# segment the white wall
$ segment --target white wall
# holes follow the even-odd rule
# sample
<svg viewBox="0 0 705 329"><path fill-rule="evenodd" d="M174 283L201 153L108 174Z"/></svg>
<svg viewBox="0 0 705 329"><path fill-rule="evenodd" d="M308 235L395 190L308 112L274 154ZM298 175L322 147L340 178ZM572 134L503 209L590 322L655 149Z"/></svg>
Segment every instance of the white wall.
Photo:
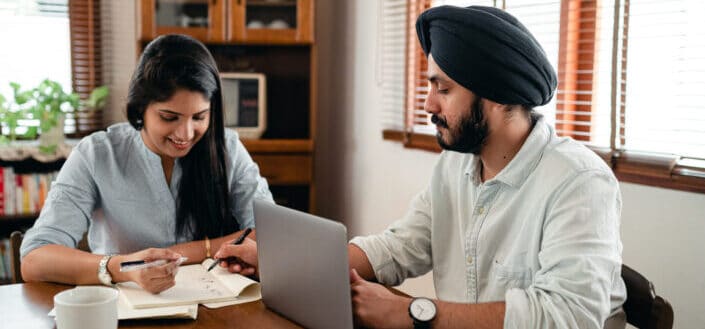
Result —
<svg viewBox="0 0 705 329"><path fill-rule="evenodd" d="M623 255L624 263L639 271L654 283L657 293L671 302L674 308L675 316L674 328L705 328L705 240L705 194L690 193L623 183L621 187L623 198L622 227Z"/></svg>
<svg viewBox="0 0 705 329"><path fill-rule="evenodd" d="M108 60L109 71L106 75L110 89L109 102L103 120L106 125L126 120L125 110L126 98L129 82L137 60L136 1L126 1L101 1L103 23L113 31L108 37L103 39L103 50L110 52L104 57Z"/></svg>
<svg viewBox="0 0 705 329"><path fill-rule="evenodd" d="M382 140L379 116L380 91L375 81L378 12L378 1L367 0L349 1L322 1L317 1L317 27L319 50L319 112L316 171L318 214L346 222L351 235L377 233L392 221L403 215L413 195L424 188L437 154L428 152L404 149L397 143ZM659 294L671 301L675 310L675 328L704 328L705 318L705 241L705 195L654 188L631 184L621 184L624 203L622 223L622 237L624 246L623 261L653 280ZM415 295L433 296L432 282L429 276L404 285L402 289Z"/></svg>

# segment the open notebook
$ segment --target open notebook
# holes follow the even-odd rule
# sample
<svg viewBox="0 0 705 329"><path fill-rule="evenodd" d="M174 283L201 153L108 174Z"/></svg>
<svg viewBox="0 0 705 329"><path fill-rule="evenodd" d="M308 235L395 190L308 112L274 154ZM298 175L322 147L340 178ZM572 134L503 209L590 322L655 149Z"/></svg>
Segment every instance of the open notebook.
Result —
<svg viewBox="0 0 705 329"><path fill-rule="evenodd" d="M182 305L203 304L207 307L212 308L255 301L261 299L260 284L242 275L230 273L219 266L208 273L207 269L215 260L207 259L200 264L181 266L175 280L175 286L158 294L152 294L144 290L132 281L116 285L127 302L132 308L137 309Z"/></svg>
<svg viewBox="0 0 705 329"><path fill-rule="evenodd" d="M169 289L158 294L152 294L145 291L133 282L120 283L117 286L120 291L118 302L118 319L155 318L186 318L197 319L198 303L210 308L214 308L250 302L261 299L260 284L242 275L230 273L219 266L209 272L205 271L215 260L207 259L200 264L181 266L176 276L176 285ZM49 313L50 316L56 316L53 308Z"/></svg>

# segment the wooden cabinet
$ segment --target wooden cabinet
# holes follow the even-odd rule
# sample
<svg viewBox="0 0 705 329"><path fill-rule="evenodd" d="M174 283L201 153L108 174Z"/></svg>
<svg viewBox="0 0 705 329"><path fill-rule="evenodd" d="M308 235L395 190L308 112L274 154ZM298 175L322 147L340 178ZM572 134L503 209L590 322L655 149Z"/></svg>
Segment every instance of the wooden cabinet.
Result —
<svg viewBox="0 0 705 329"><path fill-rule="evenodd" d="M252 159L259 164L261 175L267 179L270 184L275 185L304 185L308 184L312 181L311 172L312 163L310 157L306 155L282 155L278 154L268 155L261 155L255 154Z"/></svg>
<svg viewBox="0 0 705 329"><path fill-rule="evenodd" d="M159 35L175 33L191 35L205 42L236 42L266 44L272 43L283 44L313 43L313 0L142 0L140 7L140 31L142 40L153 39Z"/></svg>
<svg viewBox="0 0 705 329"><path fill-rule="evenodd" d="M244 144L260 168L261 173L268 181L277 203L306 211L315 212L314 188L314 164L316 97L316 51L314 27L314 0L140 0L138 22L141 35L137 48L141 50L153 39L162 34L178 33L190 35L204 42L214 56L221 73L246 72L263 74L266 78L267 128L260 139L243 139Z"/></svg>

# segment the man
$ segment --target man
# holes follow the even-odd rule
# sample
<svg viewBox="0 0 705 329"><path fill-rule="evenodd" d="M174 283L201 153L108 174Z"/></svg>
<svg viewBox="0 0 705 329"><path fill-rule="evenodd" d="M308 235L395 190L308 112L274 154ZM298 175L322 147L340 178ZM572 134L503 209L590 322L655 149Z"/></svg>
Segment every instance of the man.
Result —
<svg viewBox="0 0 705 329"><path fill-rule="evenodd" d="M556 88L556 76L542 49L527 29L512 16L499 9L473 6L466 8L445 6L428 9L416 22L418 36L429 63L429 92L425 106L437 128L438 143L445 149L436 165L428 187L416 197L408 214L381 234L353 239L349 248L353 302L356 321L367 327L410 328L502 328L625 328L625 318L621 309L626 293L621 277L621 245L619 234L621 199L616 179L601 159L582 145L568 138L558 138L552 128L531 108L549 103ZM392 294L384 286L365 280L375 280L385 285L398 285L407 278L421 275L433 269L437 300L413 299ZM252 259L251 248L249 256L239 251L234 253Z"/></svg>

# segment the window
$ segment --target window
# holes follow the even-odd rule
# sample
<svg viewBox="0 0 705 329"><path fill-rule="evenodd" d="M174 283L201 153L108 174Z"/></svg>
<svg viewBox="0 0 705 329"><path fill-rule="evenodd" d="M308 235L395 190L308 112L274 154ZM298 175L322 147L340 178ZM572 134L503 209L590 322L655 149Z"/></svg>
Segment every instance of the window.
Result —
<svg viewBox="0 0 705 329"><path fill-rule="evenodd" d="M571 137L586 144L610 164L618 178L624 181L705 193L705 25L697 15L705 11L705 2L692 0L620 0L608 1L586 0L435 0L410 1L406 9L406 60L403 69L405 73L405 101L384 108L382 112L397 111L405 114L403 125L384 124L383 138L402 141L406 147L440 150L433 135L435 131L422 107L426 92L425 59L420 49L413 26L418 15L432 5L449 4L462 6L485 5L500 7L515 15L538 38L558 75L558 89L552 102L538 109L554 125L558 134ZM386 20L381 23L383 32L392 26ZM383 34L381 52L390 38ZM388 67L383 56L379 66ZM385 80L382 74L382 87L385 88Z"/></svg>
<svg viewBox="0 0 705 329"><path fill-rule="evenodd" d="M71 79L69 27L67 1L47 1L43 2L16 0L0 0L0 40L2 44L0 51L0 93L7 97L12 97L12 89L8 83L13 82L19 83L23 89L33 88L43 80L49 78L58 82L64 87L65 91L69 91Z"/></svg>
<svg viewBox="0 0 705 329"><path fill-rule="evenodd" d="M77 92L81 99L86 99L94 88L106 83L108 79L103 75L105 65L110 63L111 52L104 49L101 42L102 34L108 33L109 29L101 29L102 16L111 14L109 9L101 11L101 1L95 0L0 0L0 40L4 44L0 49L0 94L11 97L12 91L9 82L18 82L24 90L35 87L43 80L48 78L59 82L66 92ZM82 125L71 115L66 115L65 132L74 137L80 137L93 131L78 129ZM101 119L100 112L95 117ZM96 127L102 127L101 121Z"/></svg>

